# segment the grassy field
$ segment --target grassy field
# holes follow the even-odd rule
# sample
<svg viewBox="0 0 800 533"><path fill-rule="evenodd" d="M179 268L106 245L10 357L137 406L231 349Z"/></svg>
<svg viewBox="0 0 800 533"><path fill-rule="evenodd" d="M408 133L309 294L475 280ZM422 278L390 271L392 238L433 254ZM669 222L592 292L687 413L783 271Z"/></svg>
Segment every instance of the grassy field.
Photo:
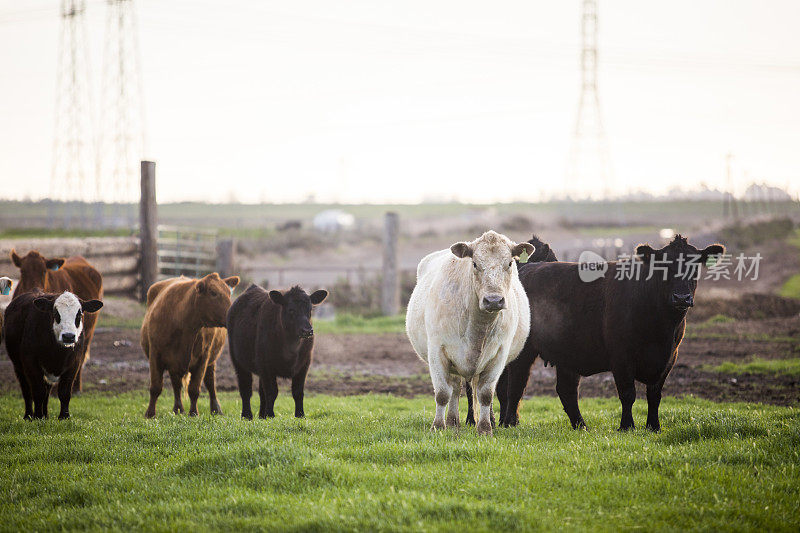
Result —
<svg viewBox="0 0 800 533"><path fill-rule="evenodd" d="M729 374L742 374L746 373L755 374L776 374L800 377L800 358L780 359L766 359L755 357L745 362L735 362L727 361L715 366L711 366L707 368L709 370Z"/></svg>
<svg viewBox="0 0 800 533"><path fill-rule="evenodd" d="M616 400L587 399L582 404L590 432L571 431L556 398L539 398L525 402L521 428L497 430L493 438L478 437L473 429L431 434L432 398L404 399L386 396L333 397L313 395L306 399L306 420L293 419L290 397L280 396L274 420L241 421L237 396L222 394L223 417L209 417L205 401L199 419L169 415L165 399L157 419L144 421L145 392L116 396L86 394L73 400L72 421L21 421L22 401L17 395L0 395L0 529L10 531L86 529L332 531L337 530L614 530L625 529L666 530L797 530L800 523L800 414L796 409L747 404L719 404L693 399L666 398L662 406L662 434L615 432L620 408ZM644 425L644 401L633 410L637 423Z"/></svg>

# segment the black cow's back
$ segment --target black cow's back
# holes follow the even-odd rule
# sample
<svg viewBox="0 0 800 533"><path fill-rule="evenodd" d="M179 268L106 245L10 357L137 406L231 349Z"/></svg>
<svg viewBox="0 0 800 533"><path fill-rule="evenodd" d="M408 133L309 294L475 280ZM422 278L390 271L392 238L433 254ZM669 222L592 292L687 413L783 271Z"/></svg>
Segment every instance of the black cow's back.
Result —
<svg viewBox="0 0 800 533"><path fill-rule="evenodd" d="M520 271L520 278L529 300L531 312L531 327L528 342L534 352L540 354L543 360L554 365L562 365L583 375L588 375L609 370L609 361L604 342L604 317L606 278L601 278L591 282L584 282L578 277L578 263L547 262L530 264Z"/></svg>

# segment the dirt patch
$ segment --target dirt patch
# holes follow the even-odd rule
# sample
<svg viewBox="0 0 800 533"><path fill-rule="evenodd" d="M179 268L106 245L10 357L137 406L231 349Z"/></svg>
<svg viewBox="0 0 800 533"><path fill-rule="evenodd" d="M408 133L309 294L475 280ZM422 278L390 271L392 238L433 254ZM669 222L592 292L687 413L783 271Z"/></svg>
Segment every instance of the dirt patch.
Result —
<svg viewBox="0 0 800 533"><path fill-rule="evenodd" d="M781 317L791 317L800 314L800 300L786 298L772 294L752 293L747 293L735 298L719 298L698 296L696 305L691 312L691 321L702 322L718 314L737 319L759 319Z"/></svg>
<svg viewBox="0 0 800 533"><path fill-rule="evenodd" d="M800 401L800 387L797 378L777 375L729 375L706 371L706 367L726 361L743 361L754 355L766 358L800 357L800 316L762 320L739 320L735 322L715 324L690 324L677 363L665 385L665 395L676 396L691 395L721 401L747 401L796 406ZM432 388L426 365L417 358L404 334L377 335L320 335L307 384L308 392L343 395L367 393L389 393L405 396L431 394ZM144 398L149 384L148 364L139 345L139 331L130 329L98 328L92 348L92 358L86 367L84 381L86 391L117 392L127 390L140 390ZM555 371L537 360L525 395L555 395ZM616 397L616 391L611 373L605 373L583 379L580 394L585 397ZM226 348L218 364L218 387L222 390L236 390L236 380ZM0 391L18 391L10 360L4 354L0 360ZM284 394L288 393L288 380L279 384ZM639 387L639 399L645 400L644 388Z"/></svg>

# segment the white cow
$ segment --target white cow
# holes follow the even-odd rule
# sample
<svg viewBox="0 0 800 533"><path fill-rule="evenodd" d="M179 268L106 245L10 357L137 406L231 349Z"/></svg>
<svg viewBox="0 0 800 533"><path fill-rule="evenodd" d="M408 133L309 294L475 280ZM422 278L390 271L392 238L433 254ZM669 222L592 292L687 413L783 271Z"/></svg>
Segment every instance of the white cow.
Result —
<svg viewBox="0 0 800 533"><path fill-rule="evenodd" d="M526 294L519 280L514 258L526 251L529 256L535 248L529 243L516 244L504 235L489 231L470 243L458 242L450 248L432 253L422 259L417 268L417 283L408 306L406 321L407 334L418 356L428 363L435 393L436 409L432 430L459 426L458 405L463 378L471 381L480 412L477 428L479 433L491 435L493 424L491 406L496 384L507 363L517 357L529 333L530 313ZM449 403L446 422L445 409Z"/></svg>

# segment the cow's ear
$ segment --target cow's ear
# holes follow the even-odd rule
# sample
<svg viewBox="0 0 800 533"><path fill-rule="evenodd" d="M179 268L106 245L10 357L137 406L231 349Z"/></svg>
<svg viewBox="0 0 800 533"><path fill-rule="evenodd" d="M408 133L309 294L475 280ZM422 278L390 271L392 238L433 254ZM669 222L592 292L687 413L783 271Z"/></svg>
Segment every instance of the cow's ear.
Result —
<svg viewBox="0 0 800 533"><path fill-rule="evenodd" d="M21 268L21 260L20 256L16 253L15 249L11 249L10 256L14 265L19 268Z"/></svg>
<svg viewBox="0 0 800 533"><path fill-rule="evenodd" d="M232 290L233 289L239 284L240 280L241 279L237 276L233 276L226 278L223 280L225 284L229 286Z"/></svg>
<svg viewBox="0 0 800 533"><path fill-rule="evenodd" d="M535 247L531 244L527 242L517 244L511 248L512 257L517 257L521 256L524 251L529 257L534 253Z"/></svg>
<svg viewBox="0 0 800 533"><path fill-rule="evenodd" d="M328 291L320 289L316 291L310 295L310 300L313 305L318 305L322 303L328 296Z"/></svg>
<svg viewBox="0 0 800 533"><path fill-rule="evenodd" d="M459 258L472 257L474 251L468 243L464 242L459 242L453 245L452 245L450 249L453 254Z"/></svg>
<svg viewBox="0 0 800 533"><path fill-rule="evenodd" d="M206 284L204 279L200 279L202 280L199 280L196 286L196 290L199 294L203 294L205 293L207 289Z"/></svg>
<svg viewBox="0 0 800 533"><path fill-rule="evenodd" d="M268 293L270 298L272 302L278 305L285 305L286 301L283 294L280 291L274 290Z"/></svg>
<svg viewBox="0 0 800 533"><path fill-rule="evenodd" d="M40 311L46 313L52 312L54 304L54 300L46 297L38 297L33 300L34 307Z"/></svg>
<svg viewBox="0 0 800 533"><path fill-rule="evenodd" d="M714 257L716 260L716 257L725 253L725 247L720 244L714 244L705 248L701 253L701 264L705 264L710 257Z"/></svg>
<svg viewBox="0 0 800 533"><path fill-rule="evenodd" d="M648 262L654 253L654 249L650 246L646 244L640 244L636 249L636 255L644 262Z"/></svg>
<svg viewBox="0 0 800 533"><path fill-rule="evenodd" d="M56 271L57 270L64 264L65 260L64 258L54 258L46 261L46 265L47 269Z"/></svg>
<svg viewBox="0 0 800 533"><path fill-rule="evenodd" d="M81 306L84 312L94 313L100 310L103 306L103 302L99 300L94 299L89 301L80 300Z"/></svg>

